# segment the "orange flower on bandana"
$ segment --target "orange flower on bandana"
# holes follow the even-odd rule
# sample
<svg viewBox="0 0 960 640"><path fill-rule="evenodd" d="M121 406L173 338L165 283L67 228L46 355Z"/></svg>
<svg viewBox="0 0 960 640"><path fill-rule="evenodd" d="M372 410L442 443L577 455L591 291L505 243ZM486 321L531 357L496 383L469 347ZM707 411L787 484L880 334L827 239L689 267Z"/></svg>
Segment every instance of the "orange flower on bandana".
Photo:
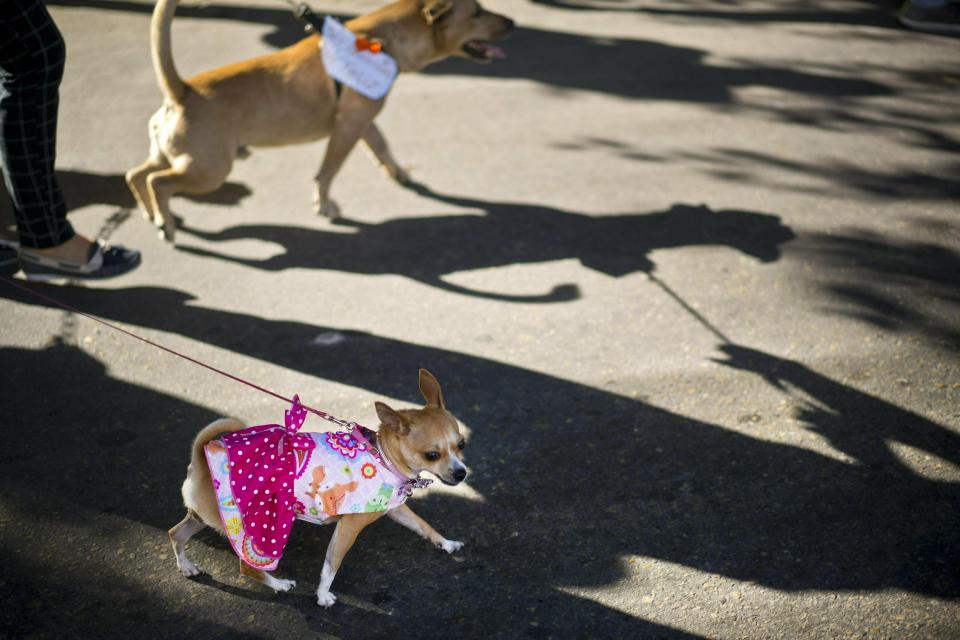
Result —
<svg viewBox="0 0 960 640"><path fill-rule="evenodd" d="M361 470L362 476L366 479L371 479L377 475L377 470L375 466L371 463L367 463L362 466Z"/></svg>

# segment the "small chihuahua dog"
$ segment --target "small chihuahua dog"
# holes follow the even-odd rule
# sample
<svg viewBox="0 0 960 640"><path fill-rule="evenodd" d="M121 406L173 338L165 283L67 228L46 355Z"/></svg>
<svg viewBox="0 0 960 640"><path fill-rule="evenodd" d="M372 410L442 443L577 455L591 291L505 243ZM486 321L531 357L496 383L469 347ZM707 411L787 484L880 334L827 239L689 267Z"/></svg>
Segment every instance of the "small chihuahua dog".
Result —
<svg viewBox="0 0 960 640"><path fill-rule="evenodd" d="M357 474L353 474L346 459L366 447L344 432L305 432L298 436L315 441L316 447L307 454L296 451L297 482L303 488L296 501L296 518L320 524L338 523L328 546L316 595L319 606L329 607L337 600L330 588L342 561L363 529L385 514L448 553L458 551L464 543L446 539L412 511L405 502L407 494L384 481L399 473L411 485L421 472L429 472L448 485L460 484L467 475L462 453L465 443L456 418L446 409L440 385L431 373L421 368L419 372L419 388L427 404L419 410L395 410L380 401L374 404L381 423L377 432L365 431L365 438L380 455L377 460L387 465L365 463ZM220 419L202 429L194 440L191 460L182 489L187 516L169 531L178 568L184 576L195 576L201 570L185 556L185 543L206 525L229 537L228 528L241 526L239 518L226 519L223 504L235 509L233 496L224 486L237 470L235 461L223 466L231 470L215 472L232 474L220 483L211 474L212 460L225 460L231 434L246 428L237 419ZM258 568L241 554L240 572L279 592L296 586L293 580L279 579ZM358 502L350 497L366 480L374 480L373 498L368 501L369 492ZM320 465L336 454L342 455L335 464Z"/></svg>

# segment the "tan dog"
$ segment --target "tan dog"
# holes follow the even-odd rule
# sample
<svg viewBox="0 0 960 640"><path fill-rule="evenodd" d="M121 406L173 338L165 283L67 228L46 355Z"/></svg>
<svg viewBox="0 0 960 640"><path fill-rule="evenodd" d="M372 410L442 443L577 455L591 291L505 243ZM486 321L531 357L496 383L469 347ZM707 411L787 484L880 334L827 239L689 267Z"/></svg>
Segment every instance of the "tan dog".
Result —
<svg viewBox="0 0 960 640"><path fill-rule="evenodd" d="M374 405L381 421L375 443L383 456L409 479L426 470L448 485L458 485L467 475L461 454L465 444L456 419L445 407L441 388L435 377L421 368L419 375L419 387L427 403L422 409L396 411L380 401ZM210 472L204 454L204 446L212 442L218 447L217 437L243 429L244 425L234 419L221 419L202 429L193 442L192 458L181 490L188 515L169 532L179 570L184 576L192 576L201 572L185 555L185 543L206 525L225 535ZM446 539L419 517L405 503L386 512L354 513L329 518L326 522L338 522L328 546L317 593L318 605L331 606L337 598L329 590L344 557L364 528L385 514L448 553L458 551L464 543ZM251 567L240 560L240 572L277 591L286 591L296 585L294 581L275 578L268 573ZM313 491L322 493L323 478L314 475ZM338 485L334 490L342 496L344 488Z"/></svg>
<svg viewBox="0 0 960 640"><path fill-rule="evenodd" d="M386 99L371 100L345 86L338 98L333 81L326 71L319 51L320 37L316 34L278 52L208 71L185 81L177 73L172 56L170 31L177 0L159 0L152 15L151 43L154 68L165 99L162 107L152 116L149 125L151 148L148 160L126 174L127 183L148 219L163 229L163 236L172 243L176 225L168 204L174 193L206 193L218 189L226 180L239 149L247 147L288 145L330 138L316 182L315 211L330 218L339 217L339 208L329 195L331 182L358 140L362 139L388 175L400 182L408 181L405 173L393 157L374 120ZM485 61L503 55L490 41L506 36L514 26L509 18L484 10L475 0L399 0L376 11L345 23L357 35L381 42L383 50L395 58L400 72L412 72L451 55Z"/></svg>

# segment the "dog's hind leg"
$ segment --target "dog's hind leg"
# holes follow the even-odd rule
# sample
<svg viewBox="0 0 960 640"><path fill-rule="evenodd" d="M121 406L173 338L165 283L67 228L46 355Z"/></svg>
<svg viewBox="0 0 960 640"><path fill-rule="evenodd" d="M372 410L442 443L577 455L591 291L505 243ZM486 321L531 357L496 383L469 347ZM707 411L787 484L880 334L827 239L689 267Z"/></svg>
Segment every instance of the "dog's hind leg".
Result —
<svg viewBox="0 0 960 640"><path fill-rule="evenodd" d="M141 209L146 220L153 222L157 214L153 209L153 204L147 186L147 179L150 174L160 170L167 169L170 165L163 156L156 157L152 156L142 164L128 171L125 176L127 185Z"/></svg>
<svg viewBox="0 0 960 640"><path fill-rule="evenodd" d="M190 538L206 526L193 511L188 509L187 514L183 520L167 532L173 547L178 568L183 575L187 577L197 575L202 571L187 558L185 552L185 544Z"/></svg>
<svg viewBox="0 0 960 640"><path fill-rule="evenodd" d="M293 580L275 578L267 572L251 567L241 560L239 560L240 564L240 573L257 581L276 592L285 592L296 586L296 582Z"/></svg>
<svg viewBox="0 0 960 640"><path fill-rule="evenodd" d="M148 133L150 144L150 150L147 160L140 165L128 171L125 176L126 182L136 201L139 204L146 220L156 222L157 213L154 209L152 201L149 195L147 184L147 177L153 172L169 168L170 164L161 146L161 133L170 115L170 111L165 104L151 116L148 126Z"/></svg>
<svg viewBox="0 0 960 640"><path fill-rule="evenodd" d="M221 171L213 173L199 171L191 163L184 166L174 166L168 169L154 172L147 176L148 190L154 213L154 221L159 227L162 223L162 237L170 243L174 242L176 222L170 210L169 203L171 196L177 193L209 193L220 187L229 173L229 164Z"/></svg>

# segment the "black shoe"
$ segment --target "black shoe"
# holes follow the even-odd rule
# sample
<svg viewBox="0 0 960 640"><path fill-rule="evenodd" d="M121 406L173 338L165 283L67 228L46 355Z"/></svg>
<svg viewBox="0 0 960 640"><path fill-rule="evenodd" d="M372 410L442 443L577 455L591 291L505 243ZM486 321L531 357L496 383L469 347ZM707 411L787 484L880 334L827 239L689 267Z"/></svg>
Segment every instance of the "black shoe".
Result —
<svg viewBox="0 0 960 640"><path fill-rule="evenodd" d="M33 281L42 281L65 278L76 279L102 279L115 277L133 270L140 264L141 258L139 251L129 249L119 246L110 246L93 243L86 263L80 263L53 258L36 253L28 249L20 248L20 265L27 279Z"/></svg>
<svg viewBox="0 0 960 640"><path fill-rule="evenodd" d="M924 7L916 6L908 0L901 9L898 20L907 27L920 31L943 34L960 34L960 5L952 1L944 5L932 7Z"/></svg>

